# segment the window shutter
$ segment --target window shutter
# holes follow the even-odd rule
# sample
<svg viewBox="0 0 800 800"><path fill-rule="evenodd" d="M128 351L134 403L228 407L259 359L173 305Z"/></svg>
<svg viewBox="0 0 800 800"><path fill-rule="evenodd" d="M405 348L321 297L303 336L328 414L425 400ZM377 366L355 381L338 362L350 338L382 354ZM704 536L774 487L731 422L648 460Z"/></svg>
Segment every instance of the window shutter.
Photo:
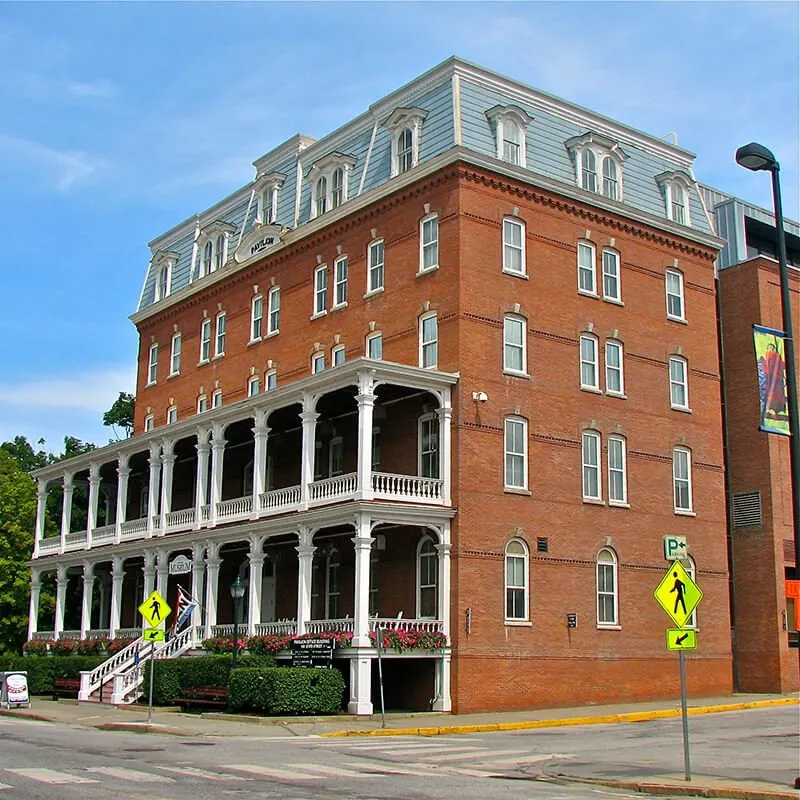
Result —
<svg viewBox="0 0 800 800"><path fill-rule="evenodd" d="M751 492L733 494L732 508L733 528L758 527L762 527L762 519L761 496L760 491L755 491Z"/></svg>

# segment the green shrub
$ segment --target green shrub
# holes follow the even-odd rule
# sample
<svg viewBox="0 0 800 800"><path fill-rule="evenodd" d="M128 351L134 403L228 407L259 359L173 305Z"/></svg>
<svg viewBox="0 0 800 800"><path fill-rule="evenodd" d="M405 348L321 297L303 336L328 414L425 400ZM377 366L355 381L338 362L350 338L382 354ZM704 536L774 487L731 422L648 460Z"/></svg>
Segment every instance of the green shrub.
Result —
<svg viewBox="0 0 800 800"><path fill-rule="evenodd" d="M229 702L232 710L248 710L272 714L330 714L340 711L345 686L341 673L336 669L278 667L274 668L236 669L231 673L229 685Z"/></svg>
<svg viewBox="0 0 800 800"><path fill-rule="evenodd" d="M274 675L279 668L237 668L231 672L228 686L229 694L229 707L235 711L254 711L264 714L269 714L273 705L274 697Z"/></svg>
<svg viewBox="0 0 800 800"><path fill-rule="evenodd" d="M89 671L103 662L104 657L71 656L46 656L4 657L2 670L19 670L27 672L27 681L30 694L35 695L48 694L52 692L55 679L80 679L80 671Z"/></svg>
<svg viewBox="0 0 800 800"><path fill-rule="evenodd" d="M162 660L155 660L153 688L153 705L174 705L176 700L181 694L180 665L180 659L166 659ZM147 702L149 697L152 661L148 658L144 665L143 701Z"/></svg>

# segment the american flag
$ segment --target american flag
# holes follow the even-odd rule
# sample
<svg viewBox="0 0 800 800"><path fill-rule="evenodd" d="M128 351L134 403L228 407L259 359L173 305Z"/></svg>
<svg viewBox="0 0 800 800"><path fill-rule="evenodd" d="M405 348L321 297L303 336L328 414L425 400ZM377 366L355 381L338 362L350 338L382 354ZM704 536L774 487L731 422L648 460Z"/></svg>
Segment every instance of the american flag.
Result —
<svg viewBox="0 0 800 800"><path fill-rule="evenodd" d="M190 620L192 613L199 605L195 599L179 585L178 587L176 617L174 628L175 633L178 633L185 624Z"/></svg>

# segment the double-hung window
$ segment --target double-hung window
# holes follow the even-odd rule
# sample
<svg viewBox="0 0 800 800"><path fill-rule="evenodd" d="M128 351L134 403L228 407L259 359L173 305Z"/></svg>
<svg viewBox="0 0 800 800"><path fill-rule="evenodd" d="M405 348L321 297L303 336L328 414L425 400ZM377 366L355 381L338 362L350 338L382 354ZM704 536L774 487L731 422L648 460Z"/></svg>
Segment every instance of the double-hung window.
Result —
<svg viewBox="0 0 800 800"><path fill-rule="evenodd" d="M148 384L153 384L157 382L158 354L158 343L151 344L149 351L148 374Z"/></svg>
<svg viewBox="0 0 800 800"><path fill-rule="evenodd" d="M207 241L203 250L202 268L204 276L212 272L213 262L213 244L211 241Z"/></svg>
<svg viewBox="0 0 800 800"><path fill-rule="evenodd" d="M144 423L144 432L151 432L154 428L154 416L152 414L145 416Z"/></svg>
<svg viewBox="0 0 800 800"><path fill-rule="evenodd" d="M325 368L325 357L324 353L317 353L312 356L312 374L316 374L323 371Z"/></svg>
<svg viewBox="0 0 800 800"><path fill-rule="evenodd" d="M506 545L504 557L505 567L505 620L510 621L528 621L528 586L529 566L527 546L520 539L513 539Z"/></svg>
<svg viewBox="0 0 800 800"><path fill-rule="evenodd" d="M527 441L527 420L517 417L506 417L504 428L504 488L527 490L528 484Z"/></svg>
<svg viewBox="0 0 800 800"><path fill-rule="evenodd" d="M616 162L610 157L605 157L603 161L603 195L614 200L619 200L619 191L618 170Z"/></svg>
<svg viewBox="0 0 800 800"><path fill-rule="evenodd" d="M170 376L180 374L181 364L182 337L180 333L173 334L171 345L170 368Z"/></svg>
<svg viewBox="0 0 800 800"><path fill-rule="evenodd" d="M263 297L259 295L253 298L251 308L251 341L259 341L262 336L263 314Z"/></svg>
<svg viewBox="0 0 800 800"><path fill-rule="evenodd" d="M168 296L170 287L170 265L168 264L161 267L158 272L155 300L159 300Z"/></svg>
<svg viewBox="0 0 800 800"><path fill-rule="evenodd" d="M277 286L270 289L268 296L268 327L267 331L268 335L276 334L279 332L280 310L280 287Z"/></svg>
<svg viewBox="0 0 800 800"><path fill-rule="evenodd" d="M587 148L582 152L582 175L581 182L582 188L592 192L597 192L597 180L596 157L593 151Z"/></svg>
<svg viewBox="0 0 800 800"><path fill-rule="evenodd" d="M626 447L626 440L622 437L617 435L608 437L608 496L609 504L626 505L627 501Z"/></svg>
<svg viewBox="0 0 800 800"><path fill-rule="evenodd" d="M602 500L601 471L600 463L601 453L600 449L601 441L600 434L594 431L584 431L582 437L582 444L583 496L584 500Z"/></svg>
<svg viewBox="0 0 800 800"><path fill-rule="evenodd" d="M684 188L677 183L673 183L671 187L671 217L674 222L681 224L686 224L687 217L686 210L686 194Z"/></svg>
<svg viewBox="0 0 800 800"><path fill-rule="evenodd" d="M674 510L678 512L692 512L691 462L691 453L687 448L677 447L673 449L673 466Z"/></svg>
<svg viewBox="0 0 800 800"><path fill-rule="evenodd" d="M523 222L517 219L505 218L503 222L503 271L511 274L522 275L526 274L525 243L525 226Z"/></svg>
<svg viewBox="0 0 800 800"><path fill-rule="evenodd" d="M598 341L596 337L592 335L582 335L580 338L580 374L581 388L599 391L598 358Z"/></svg>
<svg viewBox="0 0 800 800"><path fill-rule="evenodd" d="M410 170L414 165L413 142L413 134L411 128L405 128L399 134L397 138L397 154L398 172L401 173Z"/></svg>
<svg viewBox="0 0 800 800"><path fill-rule="evenodd" d="M436 313L430 313L421 317L419 323L419 362L421 367L426 368L436 368L438 363L438 319Z"/></svg>
<svg viewBox="0 0 800 800"><path fill-rule="evenodd" d="M502 160L513 165L521 165L521 147L522 135L519 126L510 120L505 120L502 125L503 137L503 149Z"/></svg>
<svg viewBox="0 0 800 800"><path fill-rule="evenodd" d="M172 424L177 422L178 416L177 407L172 406L167 409L167 416L166 420L167 424Z"/></svg>
<svg viewBox="0 0 800 800"><path fill-rule="evenodd" d="M316 216L319 216L325 213L327 209L327 180L324 176L319 178L316 184Z"/></svg>
<svg viewBox="0 0 800 800"><path fill-rule="evenodd" d="M225 355L226 325L226 316L225 312L222 312L217 315L216 322L215 349L215 358Z"/></svg>
<svg viewBox="0 0 800 800"><path fill-rule="evenodd" d="M677 356L669 357L669 369L670 403L672 408L683 410L689 410L688 393L687 363L684 358Z"/></svg>
<svg viewBox="0 0 800 800"><path fill-rule="evenodd" d="M417 619L435 618L437 613L438 587L438 557L433 540L426 536L420 541L417 552Z"/></svg>
<svg viewBox="0 0 800 800"><path fill-rule="evenodd" d="M578 242L577 251L578 277L578 288L579 292L593 295L597 293L596 282L595 248L593 244L585 241Z"/></svg>
<svg viewBox="0 0 800 800"><path fill-rule="evenodd" d="M608 339L605 344L605 365L606 393L616 395L624 395L624 388L623 353L623 346L620 341Z"/></svg>
<svg viewBox="0 0 800 800"><path fill-rule="evenodd" d="M605 300L621 301L620 276L620 262L619 255L616 251L605 249L602 254L603 276L603 296Z"/></svg>
<svg viewBox="0 0 800 800"><path fill-rule="evenodd" d="M667 270L665 274L666 303L667 309L667 318L681 321L685 321L684 294L684 283L683 274L676 270Z"/></svg>
<svg viewBox="0 0 800 800"><path fill-rule="evenodd" d="M314 316L325 315L327 308L327 298L328 276L327 266L322 266L316 267L314 275Z"/></svg>
<svg viewBox="0 0 800 800"><path fill-rule="evenodd" d="M210 319L204 319L201 325L200 346L200 363L204 363L208 361L210 357L211 337L211 333L212 323Z"/></svg>
<svg viewBox="0 0 800 800"><path fill-rule="evenodd" d="M215 253L215 270L221 268L225 262L225 238L224 234L219 234L216 240Z"/></svg>
<svg viewBox="0 0 800 800"><path fill-rule="evenodd" d="M333 367L338 366L344 364L346 359L346 351L344 345L338 345L332 349L331 356L331 362Z"/></svg>
<svg viewBox="0 0 800 800"><path fill-rule="evenodd" d="M344 169L340 167L335 169L332 175L331 206L334 209L340 206L344 201Z"/></svg>
<svg viewBox="0 0 800 800"><path fill-rule="evenodd" d="M526 324L524 318L513 315L505 315L504 323L503 369L507 372L522 374L527 374L526 355Z"/></svg>
<svg viewBox="0 0 800 800"><path fill-rule="evenodd" d="M334 262L335 277L334 292L334 308L346 305L348 297L348 260L347 256L342 256Z"/></svg>
<svg viewBox="0 0 800 800"><path fill-rule="evenodd" d="M208 400L206 395L199 395L197 402L197 414L205 413L208 409Z"/></svg>
<svg viewBox="0 0 800 800"><path fill-rule="evenodd" d="M221 389L216 389L212 394L212 408L216 409L222 406L223 400L223 394Z"/></svg>
<svg viewBox="0 0 800 800"><path fill-rule="evenodd" d="M269 391L274 390L277 386L277 372L275 369L271 369L266 373L265 380L265 391Z"/></svg>
<svg viewBox="0 0 800 800"><path fill-rule="evenodd" d="M367 357L375 359L382 359L382 333L378 332L367 336L366 343L366 353Z"/></svg>
<svg viewBox="0 0 800 800"><path fill-rule="evenodd" d="M379 291L384 288L384 260L385 256L383 239L370 243L368 250L368 265L367 288L368 293Z"/></svg>
<svg viewBox="0 0 800 800"><path fill-rule="evenodd" d="M247 393L248 397L252 397L259 394L259 376L252 376L248 379L247 388Z"/></svg>
<svg viewBox="0 0 800 800"><path fill-rule="evenodd" d="M420 264L419 271L422 272L438 268L439 240L439 228L438 215L434 214L423 219L420 224Z"/></svg>
<svg viewBox="0 0 800 800"><path fill-rule="evenodd" d="M437 417L433 414L426 414L419 419L419 462L418 467L420 476L428 478L439 478L439 443L438 439L439 427Z"/></svg>
<svg viewBox="0 0 800 800"><path fill-rule="evenodd" d="M597 626L618 626L618 621L617 570L617 562L616 555L610 549L604 548L598 554L596 565L597 607Z"/></svg>

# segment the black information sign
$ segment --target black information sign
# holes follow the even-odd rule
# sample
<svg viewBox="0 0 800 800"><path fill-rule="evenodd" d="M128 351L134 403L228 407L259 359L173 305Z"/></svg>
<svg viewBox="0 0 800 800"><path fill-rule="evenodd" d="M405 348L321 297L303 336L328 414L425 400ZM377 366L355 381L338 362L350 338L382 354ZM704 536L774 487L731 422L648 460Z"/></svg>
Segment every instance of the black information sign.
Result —
<svg viewBox="0 0 800 800"><path fill-rule="evenodd" d="M297 639L292 641L291 658L291 667L331 667L333 644L332 639L319 638L315 639Z"/></svg>

